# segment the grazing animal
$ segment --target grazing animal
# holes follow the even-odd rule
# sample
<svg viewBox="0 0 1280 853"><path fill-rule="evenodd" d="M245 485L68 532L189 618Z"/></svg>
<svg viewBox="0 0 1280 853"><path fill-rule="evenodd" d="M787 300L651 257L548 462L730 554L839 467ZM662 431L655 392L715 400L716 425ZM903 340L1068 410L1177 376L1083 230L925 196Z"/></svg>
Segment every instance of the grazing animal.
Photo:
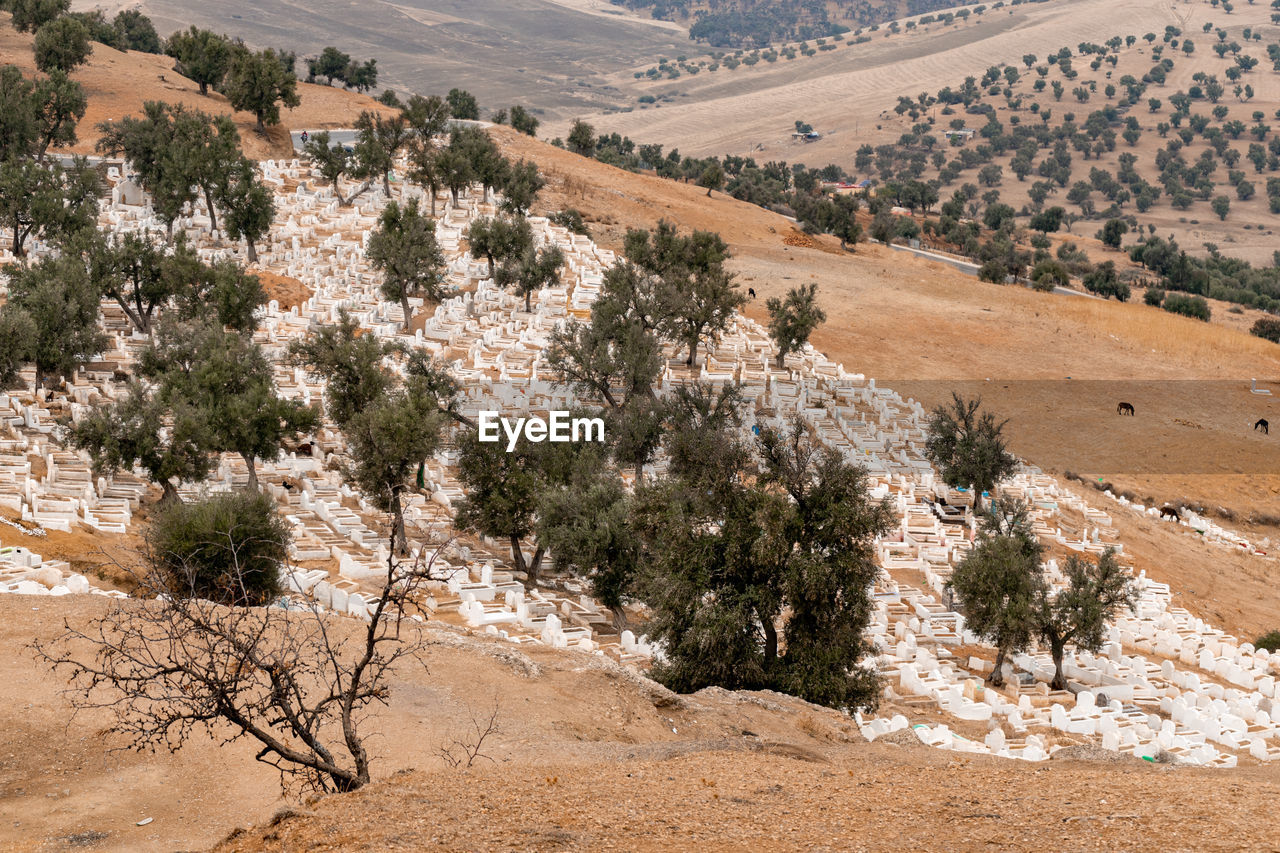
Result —
<svg viewBox="0 0 1280 853"><path fill-rule="evenodd" d="M748 294L751 299L756 298L756 293L753 288L749 287L748 290Z"/></svg>
<svg viewBox="0 0 1280 853"><path fill-rule="evenodd" d="M1254 426L1255 431L1261 430L1265 434L1269 434L1269 422L1264 418L1257 421Z"/></svg>
<svg viewBox="0 0 1280 853"><path fill-rule="evenodd" d="M1133 405L1127 402L1120 402L1117 406L1117 415L1124 415L1135 416L1135 411Z"/></svg>
<svg viewBox="0 0 1280 853"><path fill-rule="evenodd" d="M1161 508L1160 515L1163 521L1164 518L1171 518L1176 521L1180 520L1180 514L1177 508L1167 505Z"/></svg>

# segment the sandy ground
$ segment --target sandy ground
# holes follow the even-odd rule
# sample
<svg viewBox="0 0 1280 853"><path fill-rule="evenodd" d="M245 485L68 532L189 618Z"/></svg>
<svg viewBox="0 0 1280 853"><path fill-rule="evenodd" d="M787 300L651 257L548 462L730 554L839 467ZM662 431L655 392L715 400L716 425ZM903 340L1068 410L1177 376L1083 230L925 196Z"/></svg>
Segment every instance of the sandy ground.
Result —
<svg viewBox="0 0 1280 853"><path fill-rule="evenodd" d="M259 159L294 156L287 128L305 128L352 127L361 110L387 110L369 97L321 85L299 84L300 107L281 110L282 125L268 129L265 135L257 130L255 117L247 113L234 113L224 97L211 91L209 96L200 96L197 84L173 71L174 60L167 56L118 51L95 42L89 62L72 73L72 78L80 83L89 101L88 109L78 128L79 143L70 149L77 153L93 153L98 134L95 129L98 123L140 113L144 102L150 100L178 103L213 114L234 114L246 155ZM8 13L0 13L0 63L18 65L27 76L35 73L32 49L33 35L17 33L10 25Z"/></svg>
<svg viewBox="0 0 1280 853"><path fill-rule="evenodd" d="M443 631L433 633L425 667L401 670L388 706L367 723L379 783L366 792L301 805L302 816L234 837L224 850L382 849L673 849L695 843L715 849L739 848L753 838L771 838L778 849L881 849L889 844L933 848L941 837L963 850L989 844L1071 850L1098 843L1131 850L1158 836L1161 849L1267 849L1275 840L1266 805L1280 794L1280 768L1252 766L1231 771L1171 770L1131 761L1104 764L1054 761L1041 765L951 755L930 749L866 744L846 717L780 695L705 691L675 704L587 655L533 647L517 651L505 644ZM126 744L103 731L111 719L101 711L71 717L59 683L34 662L28 644L54 635L64 618L83 625L106 605L94 598L31 599L13 596L0 600L0 850L165 850L205 848L250 823L267 824L283 805L275 772L253 761L248 743L222 745L198 736L175 755L111 751ZM439 749L464 736L473 716L489 713L497 701L499 729L469 772L448 768Z"/></svg>
<svg viewBox="0 0 1280 853"><path fill-rule="evenodd" d="M995 759L958 757L926 748L871 743L794 756L706 752L656 761L599 763L585 766L562 763L531 769L487 767L467 777L421 773L395 778L353 795L328 799L304 813L226 841L218 851L377 850L715 850L752 849L826 851L906 849L911 850L1198 850L1277 849L1273 823L1263 802L1279 791L1275 774L1261 770L1222 774L1134 765L1105 765L1052 761L1040 767Z"/></svg>

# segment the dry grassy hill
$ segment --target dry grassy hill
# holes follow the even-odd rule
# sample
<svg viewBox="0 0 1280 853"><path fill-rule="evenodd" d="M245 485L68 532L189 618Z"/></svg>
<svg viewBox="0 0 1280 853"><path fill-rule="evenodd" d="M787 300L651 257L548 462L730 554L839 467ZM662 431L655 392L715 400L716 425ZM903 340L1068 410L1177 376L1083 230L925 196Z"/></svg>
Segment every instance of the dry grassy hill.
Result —
<svg viewBox="0 0 1280 853"><path fill-rule="evenodd" d="M83 87L89 103L87 111L78 128L79 143L71 150L77 153L92 153L97 139L96 126L100 122L140 113L144 102L150 100L178 103L213 114L234 114L245 151L250 156L262 159L293 155L287 128L351 127L361 110L387 110L369 97L320 85L300 84L297 90L302 102L298 108L282 110L283 125L260 134L251 113L234 113L223 96L212 92L207 96L200 96L198 84L173 71L174 60L166 56L132 52L122 52L95 42L90 60L70 75ZM32 49L33 35L16 32L11 25L9 13L0 12L0 64L16 64L27 76L35 73Z"/></svg>

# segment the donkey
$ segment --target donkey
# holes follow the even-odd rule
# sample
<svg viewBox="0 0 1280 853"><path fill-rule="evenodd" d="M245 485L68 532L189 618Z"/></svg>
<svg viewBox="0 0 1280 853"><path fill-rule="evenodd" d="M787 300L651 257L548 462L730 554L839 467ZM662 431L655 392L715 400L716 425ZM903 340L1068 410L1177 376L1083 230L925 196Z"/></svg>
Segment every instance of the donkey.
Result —
<svg viewBox="0 0 1280 853"><path fill-rule="evenodd" d="M1117 414L1122 415L1135 416L1135 411L1134 406L1130 403L1126 402L1119 402L1117 406Z"/></svg>
<svg viewBox="0 0 1280 853"><path fill-rule="evenodd" d="M1261 418L1254 424L1254 431L1261 430L1265 435L1269 435L1269 423L1265 418Z"/></svg>
<svg viewBox="0 0 1280 853"><path fill-rule="evenodd" d="M1161 509L1160 514L1161 519L1170 518L1175 521L1180 521L1180 513L1176 507L1166 505Z"/></svg>

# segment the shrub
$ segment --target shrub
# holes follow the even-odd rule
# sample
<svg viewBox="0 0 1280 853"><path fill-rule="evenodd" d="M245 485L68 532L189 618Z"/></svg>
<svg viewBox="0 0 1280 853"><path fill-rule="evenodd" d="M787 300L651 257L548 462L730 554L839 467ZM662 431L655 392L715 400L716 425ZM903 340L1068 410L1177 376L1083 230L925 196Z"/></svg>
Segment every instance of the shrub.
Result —
<svg viewBox="0 0 1280 853"><path fill-rule="evenodd" d="M225 604L257 606L268 604L282 593L281 564L287 557L290 534L269 496L256 492L216 493L193 503L173 503L159 512L151 524L148 537L149 560L164 588L176 598L202 598Z"/></svg>
<svg viewBox="0 0 1280 853"><path fill-rule="evenodd" d="M1271 652L1280 651L1280 630L1273 630L1259 637L1254 644L1256 649L1265 649Z"/></svg>
<svg viewBox="0 0 1280 853"><path fill-rule="evenodd" d="M1250 329L1250 333L1255 336L1268 340L1275 343L1280 343L1280 318L1264 317L1257 320Z"/></svg>
<svg viewBox="0 0 1280 853"><path fill-rule="evenodd" d="M1163 305L1164 310L1208 322L1212 313L1205 298L1179 293L1170 293L1165 298Z"/></svg>
<svg viewBox="0 0 1280 853"><path fill-rule="evenodd" d="M1157 288L1148 288L1144 294L1144 300L1145 304L1156 307L1161 307L1166 295L1164 290Z"/></svg>
<svg viewBox="0 0 1280 853"><path fill-rule="evenodd" d="M569 208L553 213L550 217L551 223L565 228L573 233L585 236L591 236L581 211L573 208Z"/></svg>

